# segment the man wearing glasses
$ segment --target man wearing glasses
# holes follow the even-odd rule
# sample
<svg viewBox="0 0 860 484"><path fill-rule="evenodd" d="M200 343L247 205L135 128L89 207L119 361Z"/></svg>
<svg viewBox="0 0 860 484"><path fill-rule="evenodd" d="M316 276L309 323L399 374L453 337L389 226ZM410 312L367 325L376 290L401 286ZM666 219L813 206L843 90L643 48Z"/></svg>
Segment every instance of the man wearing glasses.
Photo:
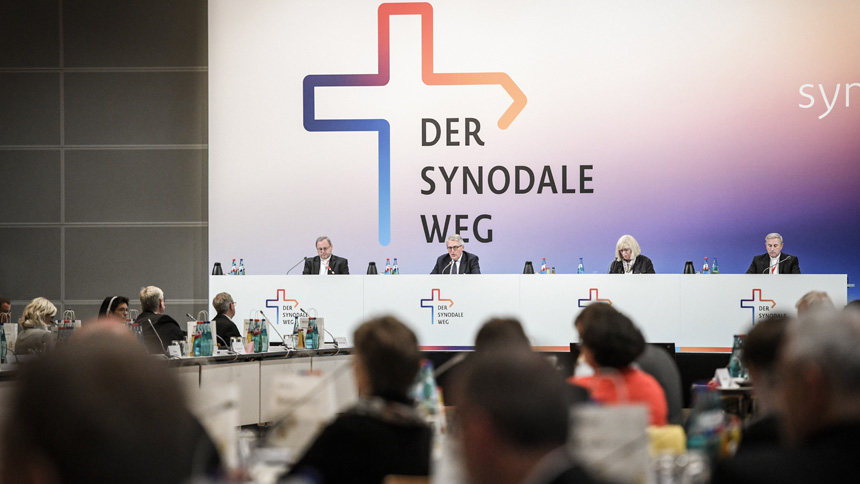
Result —
<svg viewBox="0 0 860 484"><path fill-rule="evenodd" d="M447 237L446 242L447 250L447 254L440 256L437 260L431 274L480 274L479 260L478 256L464 251L464 239L458 234L454 234Z"/></svg>
<svg viewBox="0 0 860 484"><path fill-rule="evenodd" d="M349 275L348 260L345 258L336 256L332 254L333 245L327 236L322 236L317 238L316 242L317 256L306 259L303 271L303 275L335 275L342 274Z"/></svg>

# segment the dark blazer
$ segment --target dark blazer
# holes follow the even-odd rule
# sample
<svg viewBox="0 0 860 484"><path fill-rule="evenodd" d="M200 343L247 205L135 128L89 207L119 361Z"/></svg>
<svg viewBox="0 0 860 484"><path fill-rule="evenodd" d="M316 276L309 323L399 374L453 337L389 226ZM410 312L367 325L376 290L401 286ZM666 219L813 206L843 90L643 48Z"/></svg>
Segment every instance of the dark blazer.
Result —
<svg viewBox="0 0 860 484"><path fill-rule="evenodd" d="M784 253L780 253L779 274L801 274L797 257ZM770 255L766 253L755 257L754 257L751 264L746 273L749 274L764 274L770 265Z"/></svg>
<svg viewBox="0 0 860 484"><path fill-rule="evenodd" d="M135 322L139 324L141 328L142 339L147 348L150 353L164 354L172 341L185 339L186 335L179 325L171 316L164 314L159 315L149 311L144 311L139 316ZM152 326L149 325L151 320ZM160 342L158 336L160 336Z"/></svg>
<svg viewBox="0 0 860 484"><path fill-rule="evenodd" d="M641 254L635 259L632 272L635 274L654 274L655 272L652 262L649 258ZM624 269L622 261L616 259L610 265L608 273L611 274L624 274Z"/></svg>
<svg viewBox="0 0 860 484"><path fill-rule="evenodd" d="M860 422L844 422L819 431L805 440L802 444L784 447L770 446L754 449L747 453L739 454L733 458L721 461L716 465L711 482L715 484L793 484L854 482L860 472L860 441L857 437L860 433Z"/></svg>
<svg viewBox="0 0 860 484"><path fill-rule="evenodd" d="M329 266L329 274L337 275L342 274L349 275L348 261L347 259L333 255L331 255ZM306 259L303 271L303 275L319 275L321 259L318 255L315 257Z"/></svg>
<svg viewBox="0 0 860 484"><path fill-rule="evenodd" d="M458 273L461 274L480 274L479 259L476 255L464 251L461 255ZM438 258L434 267L430 274L448 274L452 269L449 265L451 258L447 253Z"/></svg>
<svg viewBox="0 0 860 484"><path fill-rule="evenodd" d="M218 314L211 320L215 323L216 333L218 337L218 347L223 348L230 343L230 337L241 337L240 331L235 323L225 314Z"/></svg>

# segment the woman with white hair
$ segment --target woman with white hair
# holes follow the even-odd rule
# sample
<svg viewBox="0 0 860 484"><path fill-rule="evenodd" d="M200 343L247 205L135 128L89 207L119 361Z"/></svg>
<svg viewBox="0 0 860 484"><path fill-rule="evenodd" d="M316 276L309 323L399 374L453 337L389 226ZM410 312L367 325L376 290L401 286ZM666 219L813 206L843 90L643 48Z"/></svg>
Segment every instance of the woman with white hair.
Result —
<svg viewBox="0 0 860 484"><path fill-rule="evenodd" d="M52 318L57 314L57 309L48 299L41 297L37 297L26 306L19 321L20 328L15 345L16 354L40 353L53 347L54 339L49 328Z"/></svg>
<svg viewBox="0 0 860 484"><path fill-rule="evenodd" d="M608 273L613 274L653 274L655 271L651 260L647 257L641 254L640 246L634 237L630 235L622 235L616 244L615 257L609 268Z"/></svg>

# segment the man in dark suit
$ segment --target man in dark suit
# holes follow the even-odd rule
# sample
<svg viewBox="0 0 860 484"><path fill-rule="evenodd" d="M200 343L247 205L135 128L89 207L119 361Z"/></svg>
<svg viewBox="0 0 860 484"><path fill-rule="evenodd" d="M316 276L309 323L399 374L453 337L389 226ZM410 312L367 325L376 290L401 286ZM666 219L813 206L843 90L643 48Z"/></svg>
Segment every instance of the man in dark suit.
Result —
<svg viewBox="0 0 860 484"><path fill-rule="evenodd" d="M316 239L316 247L318 255L313 258L306 259L303 271L303 275L326 275L349 274L348 261L346 258L339 257L332 254L333 245L327 236L321 236Z"/></svg>
<svg viewBox="0 0 860 484"><path fill-rule="evenodd" d="M235 315L235 303L231 295L226 292L221 292L213 298L212 304L218 314L212 319L215 324L216 335L218 336L218 346L222 348L229 346L231 337L241 337L241 333L232 319Z"/></svg>
<svg viewBox="0 0 860 484"><path fill-rule="evenodd" d="M777 233L771 233L766 236L766 247L767 253L754 257L751 264L746 273L749 274L763 274L767 273L776 274L801 274L798 258L782 252L783 244L783 239L781 235Z"/></svg>
<svg viewBox="0 0 860 484"><path fill-rule="evenodd" d="M430 274L480 274L479 257L464 251L464 239L458 234L447 236L446 243L448 253L437 258L436 264Z"/></svg>
<svg viewBox="0 0 860 484"><path fill-rule="evenodd" d="M715 484L785 484L850 482L860 474L860 395L860 361L857 357L857 349L860 345L860 316L852 311L823 310L814 312L789 325L779 357L777 388L783 412L783 429L791 444L751 450L719 464L716 468L711 482Z"/></svg>
<svg viewBox="0 0 860 484"><path fill-rule="evenodd" d="M185 333L177 322L171 316L164 314L165 306L163 291L159 288L154 286L147 286L141 290L140 295L141 307L143 311L135 321L140 327L143 340L150 353L164 353L172 341L185 339Z"/></svg>

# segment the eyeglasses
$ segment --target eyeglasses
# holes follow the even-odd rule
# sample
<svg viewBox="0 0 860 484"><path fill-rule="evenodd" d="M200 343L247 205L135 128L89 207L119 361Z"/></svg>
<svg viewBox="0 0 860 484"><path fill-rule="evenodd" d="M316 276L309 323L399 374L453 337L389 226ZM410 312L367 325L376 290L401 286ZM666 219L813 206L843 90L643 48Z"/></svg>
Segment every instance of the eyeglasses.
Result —
<svg viewBox="0 0 860 484"><path fill-rule="evenodd" d="M464 246L460 245L455 245L457 246L448 246L447 249L449 251L455 251L460 249Z"/></svg>
<svg viewBox="0 0 860 484"><path fill-rule="evenodd" d="M316 249L320 252L328 251L331 250L332 247L330 246L326 247L319 247Z"/></svg>

